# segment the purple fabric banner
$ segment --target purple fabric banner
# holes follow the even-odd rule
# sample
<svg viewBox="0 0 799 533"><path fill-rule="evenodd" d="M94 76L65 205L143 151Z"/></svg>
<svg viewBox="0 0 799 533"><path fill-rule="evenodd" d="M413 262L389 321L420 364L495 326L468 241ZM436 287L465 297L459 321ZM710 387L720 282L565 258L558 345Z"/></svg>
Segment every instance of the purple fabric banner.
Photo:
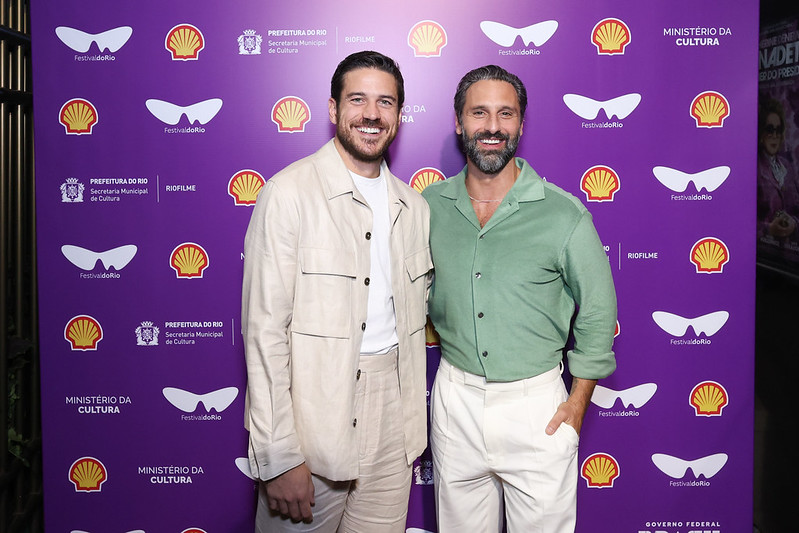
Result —
<svg viewBox="0 0 799 533"><path fill-rule="evenodd" d="M377 49L401 64L408 92L399 134L389 153L392 171L416 187L456 173L465 165L454 131L453 94L460 76L479 65L496 63L521 76L531 96L519 152L543 176L580 198L592 213L613 270L619 298L618 371L600 384L583 426L577 530L582 533L737 533L751 530L755 227L755 199L758 3L709 1L599 2L409 2L355 9L342 3L305 0L285 5L244 0L231 7L210 1L113 3L93 0L32 5L36 132L37 193L46 531L205 533L252 531L256 488L245 462L247 434L243 428L245 377L239 315L243 238L255 197L264 181L287 164L316 150L335 133L326 116L330 77L339 60L358 49ZM416 462L407 531L436 531L429 450ZM431 333L429 375L432 381L439 354Z"/></svg>

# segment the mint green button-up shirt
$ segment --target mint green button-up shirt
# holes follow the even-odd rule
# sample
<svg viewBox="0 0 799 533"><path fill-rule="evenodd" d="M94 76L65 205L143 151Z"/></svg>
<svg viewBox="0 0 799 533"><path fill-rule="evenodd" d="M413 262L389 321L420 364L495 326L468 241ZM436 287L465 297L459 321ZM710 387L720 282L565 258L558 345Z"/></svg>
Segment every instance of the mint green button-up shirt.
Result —
<svg viewBox="0 0 799 533"><path fill-rule="evenodd" d="M452 178L429 185L423 193L431 208L430 241L435 273L429 300L429 315L441 339L442 356L454 366L492 381L512 381L535 376L556 367L562 360L573 316L574 347L566 353L571 375L586 379L600 379L612 373L616 365L612 348L616 319L616 296L608 259L592 222L591 215L578 199L544 180L522 158L515 158L521 171L515 183L486 225L481 228L465 187L465 169Z"/></svg>

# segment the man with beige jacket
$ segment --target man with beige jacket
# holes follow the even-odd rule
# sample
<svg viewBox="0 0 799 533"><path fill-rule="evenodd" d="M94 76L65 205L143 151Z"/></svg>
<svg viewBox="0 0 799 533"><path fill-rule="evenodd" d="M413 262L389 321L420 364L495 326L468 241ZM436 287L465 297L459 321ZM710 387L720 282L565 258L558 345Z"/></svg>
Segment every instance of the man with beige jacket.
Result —
<svg viewBox="0 0 799 533"><path fill-rule="evenodd" d="M421 196L391 174L382 156L396 135L404 96L403 78L394 60L375 52L358 52L342 60L332 78L329 114L337 135L315 153L292 164L272 177L259 195L245 239L242 321L248 374L247 427L249 431L249 461L254 476L261 480L255 531L374 532L404 532L412 463L426 446L425 295L431 263L428 241L429 210Z"/></svg>

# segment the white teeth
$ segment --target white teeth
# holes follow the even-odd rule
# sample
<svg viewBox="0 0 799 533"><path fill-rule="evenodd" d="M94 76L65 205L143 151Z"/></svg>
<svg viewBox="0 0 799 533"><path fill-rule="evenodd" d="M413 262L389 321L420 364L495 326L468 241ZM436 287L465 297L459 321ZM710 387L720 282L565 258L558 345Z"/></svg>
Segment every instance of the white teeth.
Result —
<svg viewBox="0 0 799 533"><path fill-rule="evenodd" d="M367 128L363 127L361 128L357 128L357 130L363 133L372 134L376 134L380 132L380 128Z"/></svg>
<svg viewBox="0 0 799 533"><path fill-rule="evenodd" d="M501 141L502 140L494 139L482 139L480 142L484 144L499 144Z"/></svg>

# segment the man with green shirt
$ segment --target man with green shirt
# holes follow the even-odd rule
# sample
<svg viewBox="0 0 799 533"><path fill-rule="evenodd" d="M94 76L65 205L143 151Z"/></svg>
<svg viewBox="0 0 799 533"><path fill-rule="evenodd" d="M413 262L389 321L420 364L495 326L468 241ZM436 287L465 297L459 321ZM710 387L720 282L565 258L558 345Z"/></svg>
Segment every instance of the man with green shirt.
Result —
<svg viewBox="0 0 799 533"><path fill-rule="evenodd" d="M467 160L465 170L450 179L432 184L422 192L431 209L430 238L435 272L428 312L441 338L442 359L433 389L431 438L439 532L501 531L503 506L509 532L573 532L576 516L577 456L578 434L596 382L616 369L612 346L616 317L616 299L609 263L587 210L576 198L542 179L524 159L514 157L522 131L527 99L526 89L517 76L491 64L466 73L455 94L456 131L461 137ZM568 395L561 377L563 355L571 331L575 346L566 354L573 383Z"/></svg>

